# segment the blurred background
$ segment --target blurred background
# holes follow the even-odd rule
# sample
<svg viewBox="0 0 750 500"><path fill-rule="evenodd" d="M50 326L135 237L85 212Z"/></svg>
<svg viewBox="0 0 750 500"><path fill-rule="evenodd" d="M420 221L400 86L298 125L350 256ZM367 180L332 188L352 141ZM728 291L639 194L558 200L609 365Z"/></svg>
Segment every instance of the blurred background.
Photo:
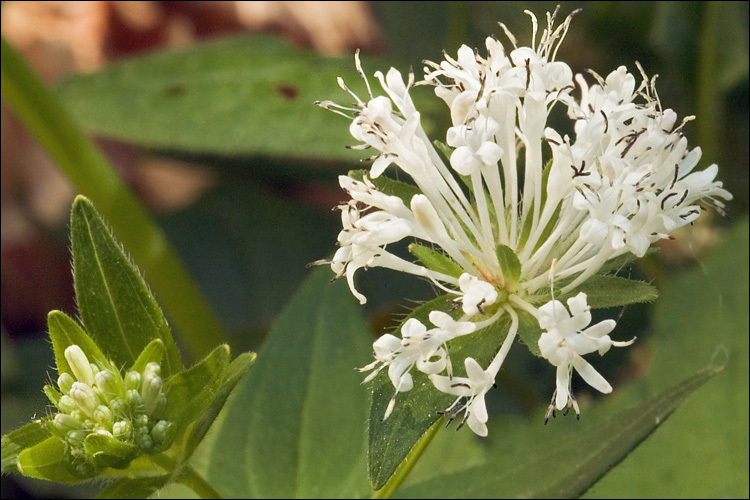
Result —
<svg viewBox="0 0 750 500"><path fill-rule="evenodd" d="M294 103L296 115L288 127L310 128L296 150L246 147L220 151L180 147L179 142L129 140L86 116L81 96L65 90L72 74L95 73L118 61L168 49L185 48L208 40L260 31L286 39L298 48L351 62L354 49L361 48L366 73L392 65L406 72L411 65L420 77L423 58L439 62L443 49L453 55L462 43L484 50L484 38L490 34L506 42L497 20L506 24L522 45L528 43L531 31L525 2L446 2L9 2L1 3L2 33L51 87L58 87L84 128L89 129L124 180L152 212L218 314L236 352L258 348L273 319L307 274L305 264L332 255L340 223L339 214L330 210L345 198L335 178L360 166L356 153L345 151L347 122L341 118L338 130L313 129L307 121L324 112L299 96L293 84L275 85L277 95ZM684 129L691 145L704 149L699 169L718 162L719 178L734 195L725 219L710 211L631 273L658 284L673 274L697 265L732 223L745 218L748 208L748 2L561 2L560 18L581 7L557 56L578 73L590 68L604 75L624 64L634 73L637 59L649 75L659 74L657 87L663 104L681 116L698 116ZM75 315L68 235L68 213L76 190L2 102L1 207L2 430L3 434L45 412L47 402L40 389L55 369L46 334L46 314L54 308ZM370 301L364 309L376 335L395 324L394 315L405 313L404 301L421 301L434 293L428 284L389 271L371 270L358 282ZM62 487L14 477L2 477L2 498L90 495L97 490ZM631 352L610 355L599 371L616 382L644 372L647 355L634 347ZM521 388L511 380L495 406L523 413L546 397L547 385ZM649 307L625 309L621 324L641 337L649 335ZM250 126L261 120L287 119L264 114L262 100L242 104ZM543 25L544 12L554 10L558 2L537 2L531 7ZM348 102L330 74L329 94L316 97ZM435 139L446 126L447 114L430 116ZM534 360L520 360L518 371L535 370ZM91 102L109 98L104 86ZM334 143L328 150L311 146L326 141ZM196 110L195 123L205 123Z"/></svg>

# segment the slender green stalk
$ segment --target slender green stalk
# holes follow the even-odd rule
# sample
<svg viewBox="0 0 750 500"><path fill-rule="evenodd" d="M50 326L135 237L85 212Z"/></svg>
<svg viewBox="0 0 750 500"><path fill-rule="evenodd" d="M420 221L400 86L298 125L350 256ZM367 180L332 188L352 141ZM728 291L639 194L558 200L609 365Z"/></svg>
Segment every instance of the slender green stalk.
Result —
<svg viewBox="0 0 750 500"><path fill-rule="evenodd" d="M16 51L2 38L1 75L2 93L7 103L29 130L39 141L81 194L87 196L110 224L135 262L144 272L157 299L180 334L184 345L196 359L203 358L215 345L226 342L226 337L211 309L154 220L120 179L103 155L72 119L55 94L50 91Z"/></svg>
<svg viewBox="0 0 750 500"><path fill-rule="evenodd" d="M697 83L696 87L697 97L697 110L696 115L700 117L696 122L698 141L702 145L704 162L717 162L721 160L717 154L719 115L718 101L720 97L718 91L717 77L719 64L718 56L723 53L719 47L721 32L720 16L723 10L723 5L714 5L714 2L705 2L701 31L698 44L699 48L698 53Z"/></svg>
<svg viewBox="0 0 750 500"><path fill-rule="evenodd" d="M440 418L419 438L410 451L393 474L382 488L374 492L371 498L376 499L386 499L391 497L406 478L421 457L423 453L442 425L444 418Z"/></svg>
<svg viewBox="0 0 750 500"><path fill-rule="evenodd" d="M220 493L189 465L185 465L180 471L176 481L192 489L201 498L210 498L219 499L224 498Z"/></svg>

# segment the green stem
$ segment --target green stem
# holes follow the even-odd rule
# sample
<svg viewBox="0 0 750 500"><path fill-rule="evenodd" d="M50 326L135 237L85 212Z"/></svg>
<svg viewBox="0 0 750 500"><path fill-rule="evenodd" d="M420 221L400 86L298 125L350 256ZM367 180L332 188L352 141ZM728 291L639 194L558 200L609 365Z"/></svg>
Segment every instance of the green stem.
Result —
<svg viewBox="0 0 750 500"><path fill-rule="evenodd" d="M421 457L423 453L442 425L444 418L440 418L420 437L399 466L393 474L382 488L374 492L371 498L376 499L383 499L390 498L406 478Z"/></svg>
<svg viewBox="0 0 750 500"><path fill-rule="evenodd" d="M194 358L201 359L217 344L226 342L226 336L205 299L186 271L156 222L123 183L103 155L72 119L55 94L48 89L11 45L3 38L0 58L2 93L8 105L43 146L80 193L91 199L97 209L112 226L118 237L148 278L155 295L181 336L187 349Z"/></svg>
<svg viewBox="0 0 750 500"><path fill-rule="evenodd" d="M224 498L220 493L189 465L185 465L180 471L180 474L177 478L177 482L181 483L190 488L201 498L212 498L219 499Z"/></svg>

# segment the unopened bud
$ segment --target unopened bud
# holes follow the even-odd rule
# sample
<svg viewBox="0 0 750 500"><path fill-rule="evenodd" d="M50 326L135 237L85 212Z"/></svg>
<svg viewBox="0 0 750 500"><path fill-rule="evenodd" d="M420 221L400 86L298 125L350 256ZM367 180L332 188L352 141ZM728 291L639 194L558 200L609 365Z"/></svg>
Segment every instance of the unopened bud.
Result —
<svg viewBox="0 0 750 500"><path fill-rule="evenodd" d="M58 386L60 390L63 394L69 394L71 388L75 380L71 374L63 372L58 378Z"/></svg>
<svg viewBox="0 0 750 500"><path fill-rule="evenodd" d="M93 416L94 420L100 424L104 427L108 429L112 427L114 420L113 415L109 407L103 405L99 405L96 409Z"/></svg>
<svg viewBox="0 0 750 500"><path fill-rule="evenodd" d="M89 418L93 417L94 412L98 406L98 402L95 394L92 388L87 384L80 382L75 382L70 391L70 396L77 405L79 409L85 413Z"/></svg>
<svg viewBox="0 0 750 500"><path fill-rule="evenodd" d="M150 415L157 409L159 402L163 383L161 377L153 372L146 371L143 378L143 383L142 394L146 413Z"/></svg>
<svg viewBox="0 0 750 500"><path fill-rule="evenodd" d="M74 411L78 409L78 405L76 403L71 397L67 395L63 395L60 399L58 404L58 408L61 413L71 414Z"/></svg>
<svg viewBox="0 0 750 500"><path fill-rule="evenodd" d="M133 427L130 421L124 420L113 423L113 436L122 441L127 441L131 439L133 434Z"/></svg>
<svg viewBox="0 0 750 500"><path fill-rule="evenodd" d="M158 447L163 449L169 446L174 437L174 425L171 421L161 420L156 423L151 431L151 436Z"/></svg>
<svg viewBox="0 0 750 500"><path fill-rule="evenodd" d="M66 433L72 430L83 430L83 424L77 419L69 415L57 413L53 421L53 425L60 431Z"/></svg>
<svg viewBox="0 0 750 500"><path fill-rule="evenodd" d="M82 349L76 345L72 345L65 349L64 355L70 366L73 373L78 381L90 386L94 385L94 374L90 363Z"/></svg>
<svg viewBox="0 0 750 500"><path fill-rule="evenodd" d="M102 370L95 374L95 379L97 386L101 389L104 399L109 403L115 397L123 395L122 384L116 375L110 371L106 370Z"/></svg>
<svg viewBox="0 0 750 500"><path fill-rule="evenodd" d="M129 407L133 410L138 410L143 411L144 407L144 402L142 397L140 393L136 390L126 390L126 398Z"/></svg>
<svg viewBox="0 0 750 500"><path fill-rule="evenodd" d="M124 387L126 391L133 390L139 390L141 383L141 374L134 371L130 371L125 375L124 380Z"/></svg>

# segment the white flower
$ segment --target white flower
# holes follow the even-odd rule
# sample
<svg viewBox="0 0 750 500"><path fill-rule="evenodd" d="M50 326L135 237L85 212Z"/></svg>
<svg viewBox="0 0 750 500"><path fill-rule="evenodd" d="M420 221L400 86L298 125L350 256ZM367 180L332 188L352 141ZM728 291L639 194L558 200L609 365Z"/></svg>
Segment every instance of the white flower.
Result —
<svg viewBox="0 0 750 500"><path fill-rule="evenodd" d="M577 403L570 390L571 373L574 368L589 385L603 393L610 393L613 387L581 356L596 351L603 356L613 345L619 347L630 345L635 339L625 342L612 341L607 334L613 330L616 324L614 320L608 319L587 328L591 321L590 309L587 305L587 295L582 292L567 301L571 315L562 303L556 300L550 301L538 309L538 320L541 327L546 330L541 336L538 343L542 356L557 368L556 389L548 416L554 409L561 410L567 406L575 408L576 414L580 413Z"/></svg>
<svg viewBox="0 0 750 500"><path fill-rule="evenodd" d="M444 346L449 340L474 332L476 325L470 322L455 321L447 314L440 311L432 311L429 316L431 323L437 327L428 331L424 324L414 318L407 320L401 328L402 340L390 334L385 334L373 343L375 362L357 370L362 371L373 370L362 383L372 380L384 367L388 366L388 375L396 391L387 408L384 419L390 415L397 393L412 390L413 380L409 370L416 365L419 371L428 375L439 373L446 369L452 373L450 359Z"/></svg>
<svg viewBox="0 0 750 500"><path fill-rule="evenodd" d="M508 51L496 38L486 38L486 57L466 46L439 63L426 62L424 79L418 83L411 72L406 80L396 69L374 73L385 94L375 97L356 54L356 68L365 79L369 96L362 100L339 79L339 85L356 100L352 108L326 101L317 103L351 119L350 132L361 144L354 149L376 149L369 172L339 179L352 201L341 205L342 225L335 257L314 264L330 264L337 278L345 275L352 293L363 303L367 300L355 287L354 276L361 269L384 267L426 278L450 296L463 313L456 323L480 330L509 314L514 335L509 334L490 365L496 374L517 330L516 309L536 316L546 331L540 340L545 355L558 369L557 402L576 404L568 388L571 369L575 368L591 385L605 392L612 389L580 355L614 345L604 330L615 322L603 322L584 331L591 319L584 300L569 301L572 317L558 301L546 303L555 293L570 294L611 260L628 253L642 257L650 245L697 218L703 204L723 210L722 201L733 198L716 179L718 166L695 171L701 155L700 148L689 149L681 129L691 116L678 123L676 113L661 106L653 82L637 64L640 81L622 65L604 77L592 72L593 84L555 57L571 23L572 15L556 26L554 13L549 15L539 37L537 20L530 12L533 34L530 46L519 46L514 36L501 24L512 46ZM413 387L410 369L415 366L436 381L444 369L450 380L451 366L448 350L451 335L430 316L434 330L407 320L399 338L392 335L380 338L369 380L386 365L398 394ZM414 85L430 85L449 108L451 123L445 137L446 163L421 127L421 117L409 95ZM392 243L414 239L449 265L417 261L392 252ZM548 118L554 107L561 108L571 121L572 138L548 126ZM383 177L387 168L398 170L398 177L412 185L399 190ZM444 381L435 388L447 391Z"/></svg>
<svg viewBox="0 0 750 500"><path fill-rule="evenodd" d="M465 366L467 377L450 377L439 375L430 375L430 379L436 388L442 392L460 396L445 412L451 414L450 421L452 421L458 413L465 410L465 416L459 427L466 423L473 432L480 436L486 436L488 432L486 425L488 417L484 396L494 385L495 375L486 371L471 357L466 357ZM462 398L467 398L467 402L461 403Z"/></svg>

